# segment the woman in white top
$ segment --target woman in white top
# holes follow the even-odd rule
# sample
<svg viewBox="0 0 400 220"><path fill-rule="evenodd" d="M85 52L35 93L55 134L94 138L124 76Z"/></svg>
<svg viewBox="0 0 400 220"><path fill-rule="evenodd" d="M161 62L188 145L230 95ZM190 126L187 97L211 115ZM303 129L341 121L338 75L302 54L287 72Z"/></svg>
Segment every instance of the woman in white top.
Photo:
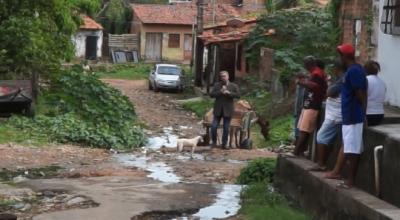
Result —
<svg viewBox="0 0 400 220"><path fill-rule="evenodd" d="M384 104L386 92L386 86L384 82L378 77L378 72L380 72L380 66L378 62L372 60L367 62L364 66L367 74L368 85L368 89L367 116L367 120L368 126L373 126L378 125L382 122L384 115Z"/></svg>

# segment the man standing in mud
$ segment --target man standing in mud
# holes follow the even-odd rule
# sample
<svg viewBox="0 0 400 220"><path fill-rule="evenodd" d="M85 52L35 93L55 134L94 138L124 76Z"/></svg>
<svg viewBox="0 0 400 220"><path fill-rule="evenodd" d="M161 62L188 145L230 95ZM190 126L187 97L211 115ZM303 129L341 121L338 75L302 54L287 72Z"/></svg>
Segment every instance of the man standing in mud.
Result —
<svg viewBox="0 0 400 220"><path fill-rule="evenodd" d="M212 147L216 147L217 143L217 130L220 123L221 119L223 119L223 127L222 144L222 148L226 149L227 145L230 124L232 116L234 112L234 99L240 97L239 90L237 85L229 81L229 75L227 71L220 71L220 81L215 84L212 89L210 96L215 99L213 110L213 120L211 128Z"/></svg>

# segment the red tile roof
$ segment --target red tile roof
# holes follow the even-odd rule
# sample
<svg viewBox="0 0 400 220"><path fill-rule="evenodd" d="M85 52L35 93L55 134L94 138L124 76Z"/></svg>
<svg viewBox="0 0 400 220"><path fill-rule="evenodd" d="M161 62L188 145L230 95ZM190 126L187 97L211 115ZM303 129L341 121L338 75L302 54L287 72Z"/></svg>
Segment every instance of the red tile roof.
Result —
<svg viewBox="0 0 400 220"><path fill-rule="evenodd" d="M192 4L188 3L182 3L178 4L169 5L147 4L133 4L132 8L135 14L140 20L142 23L149 24L167 24L188 25L192 25L195 21L195 19L197 12L196 6Z"/></svg>
<svg viewBox="0 0 400 220"><path fill-rule="evenodd" d="M251 31L255 26L257 20L253 18L252 19L244 20L242 21L244 26L240 27L229 27L225 22L225 25L218 25L213 28L209 28L205 30L201 36L199 36L204 42L206 45L209 44L221 42L225 42L238 41L245 39ZM273 35L275 31L271 30L269 30L264 34L267 35ZM222 32L218 33L214 33L214 29L218 29Z"/></svg>
<svg viewBox="0 0 400 220"><path fill-rule="evenodd" d="M180 3L178 4L167 5L151 4L132 4L132 8L137 17L141 20L142 23L149 24L169 24L192 25L195 21L197 13L197 8L196 4L192 3ZM237 17L249 13L241 8L226 4L215 4L215 21L216 23L224 21L230 18ZM212 4L205 4L203 12L203 19L205 25L212 23L214 14Z"/></svg>
<svg viewBox="0 0 400 220"><path fill-rule="evenodd" d="M81 15L82 21L83 19L83 24L78 28L82 29L97 30L101 30L104 28L101 25L86 15Z"/></svg>

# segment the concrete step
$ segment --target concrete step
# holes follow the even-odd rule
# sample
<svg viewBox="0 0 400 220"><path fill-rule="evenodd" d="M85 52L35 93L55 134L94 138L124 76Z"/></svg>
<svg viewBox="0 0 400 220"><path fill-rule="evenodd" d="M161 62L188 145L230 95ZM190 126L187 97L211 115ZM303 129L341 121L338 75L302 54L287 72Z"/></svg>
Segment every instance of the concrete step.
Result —
<svg viewBox="0 0 400 220"><path fill-rule="evenodd" d="M299 206L316 219L321 220L387 220L391 219L395 220L400 219L400 209L380 199L357 188L347 189L341 189L337 187L339 180L328 180L323 178L323 173L319 172L311 172L307 170L314 165L310 160L299 158L290 158L279 155L275 181L277 187L280 191L298 204Z"/></svg>

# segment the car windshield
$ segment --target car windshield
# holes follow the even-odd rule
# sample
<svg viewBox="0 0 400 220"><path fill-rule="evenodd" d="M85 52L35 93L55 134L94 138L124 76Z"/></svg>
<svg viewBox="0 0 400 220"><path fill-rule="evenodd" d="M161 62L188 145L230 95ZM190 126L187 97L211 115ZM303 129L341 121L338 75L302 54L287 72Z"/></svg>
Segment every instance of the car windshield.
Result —
<svg viewBox="0 0 400 220"><path fill-rule="evenodd" d="M162 67L158 67L158 74L171 75L179 75L181 73L181 69L178 67L160 66Z"/></svg>

